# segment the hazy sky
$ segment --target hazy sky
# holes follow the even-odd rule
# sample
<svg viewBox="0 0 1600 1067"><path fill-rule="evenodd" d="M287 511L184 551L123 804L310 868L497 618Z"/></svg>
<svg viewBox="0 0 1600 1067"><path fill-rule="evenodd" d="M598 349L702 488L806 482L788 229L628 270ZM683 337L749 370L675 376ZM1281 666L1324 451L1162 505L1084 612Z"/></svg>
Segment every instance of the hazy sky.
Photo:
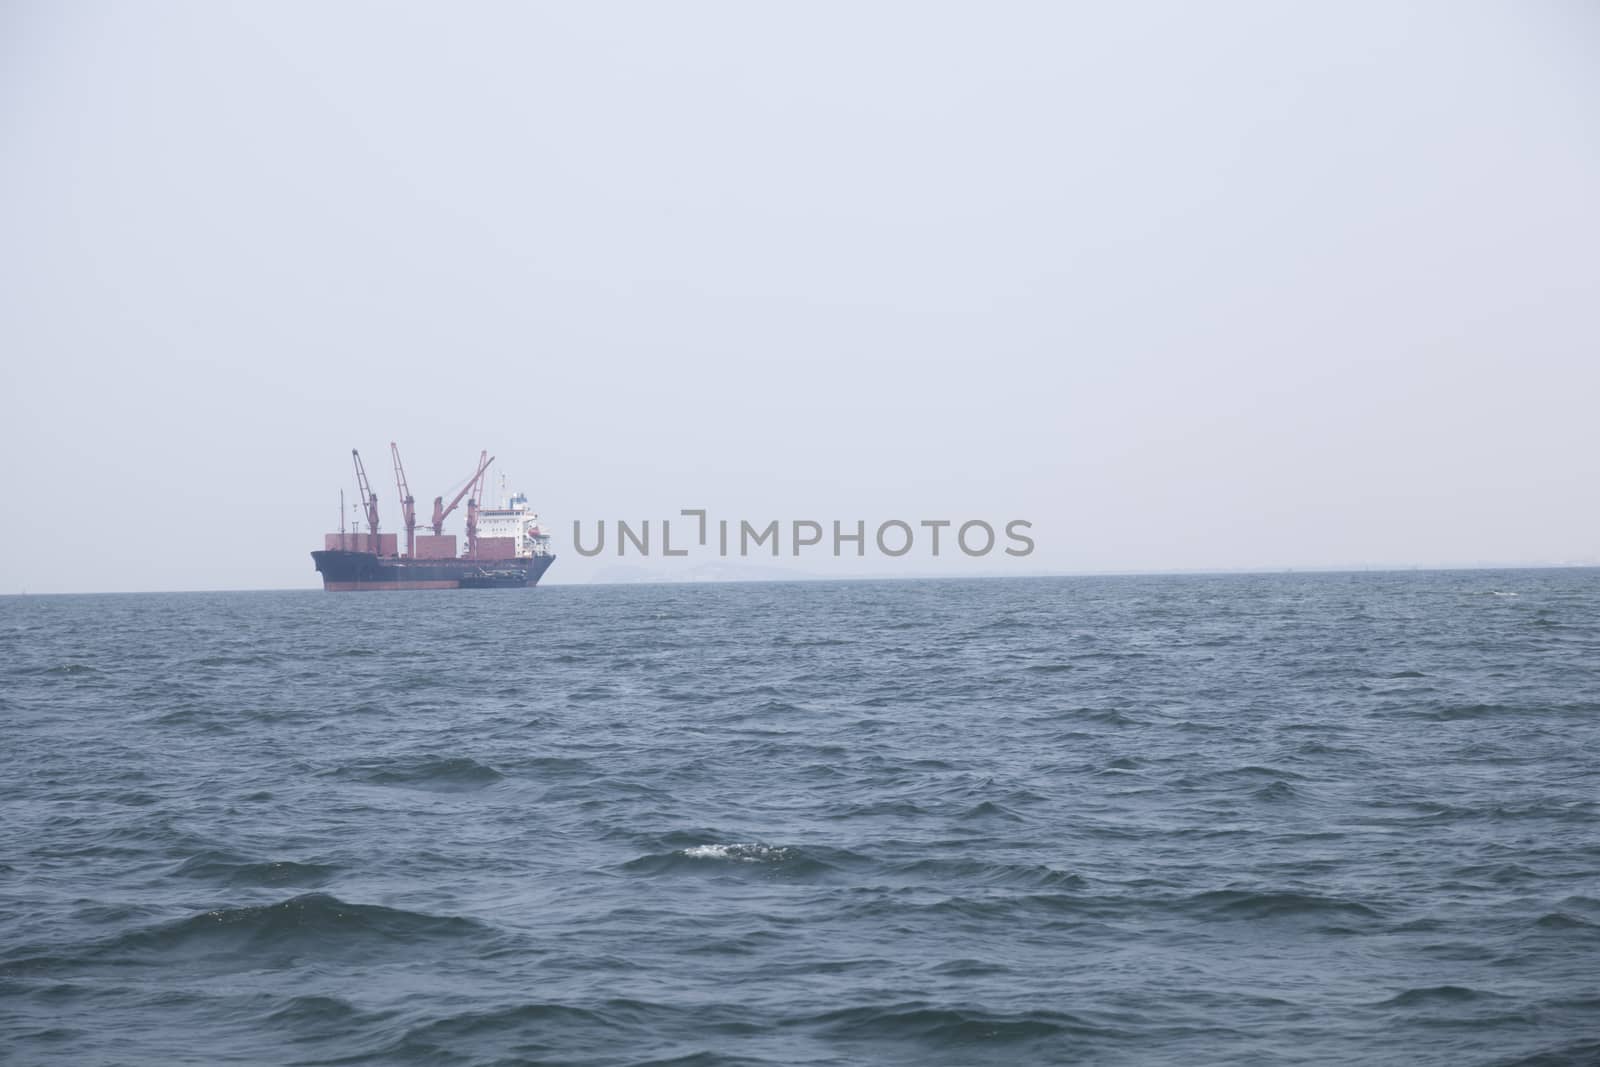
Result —
<svg viewBox="0 0 1600 1067"><path fill-rule="evenodd" d="M659 518L693 506L730 519L1031 519L1038 548L1029 559L801 561L810 573L1123 570L1595 561L1600 548L1600 8L1590 2L983 4L0 3L0 592L317 586L308 553L331 528L359 446L397 528L387 442L399 440L421 509L463 479L485 447L555 526L560 555L548 581L613 577L618 562L570 552L571 520ZM651 561L670 576L695 562Z"/></svg>

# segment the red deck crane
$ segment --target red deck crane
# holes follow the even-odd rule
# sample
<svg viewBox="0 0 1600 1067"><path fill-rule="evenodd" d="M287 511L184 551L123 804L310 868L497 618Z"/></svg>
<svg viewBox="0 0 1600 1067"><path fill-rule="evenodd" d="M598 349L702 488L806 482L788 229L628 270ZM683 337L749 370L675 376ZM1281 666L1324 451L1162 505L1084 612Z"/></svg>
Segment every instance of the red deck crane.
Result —
<svg viewBox="0 0 1600 1067"><path fill-rule="evenodd" d="M371 492L367 477L358 450L352 449L353 460L369 530L368 551L375 553L380 552L379 537L379 520L376 494Z"/></svg>
<svg viewBox="0 0 1600 1067"><path fill-rule="evenodd" d="M416 522L414 500L407 483L396 442L391 442L391 450L398 492L402 507L402 513L406 535L406 556L414 559Z"/></svg>
<svg viewBox="0 0 1600 1067"><path fill-rule="evenodd" d="M477 559L477 529L482 487L486 473L493 461L493 456L486 460L480 460L480 465L471 485L467 503L466 535L467 549L467 559ZM486 450L482 455L487 455Z"/></svg>
<svg viewBox="0 0 1600 1067"><path fill-rule="evenodd" d="M481 453L479 463L475 471L447 506L443 502L443 497L436 497L433 508L432 525L434 535L438 536L443 534L443 525L446 518L474 488L490 465L494 460L485 450ZM475 493L472 499L477 499Z"/></svg>

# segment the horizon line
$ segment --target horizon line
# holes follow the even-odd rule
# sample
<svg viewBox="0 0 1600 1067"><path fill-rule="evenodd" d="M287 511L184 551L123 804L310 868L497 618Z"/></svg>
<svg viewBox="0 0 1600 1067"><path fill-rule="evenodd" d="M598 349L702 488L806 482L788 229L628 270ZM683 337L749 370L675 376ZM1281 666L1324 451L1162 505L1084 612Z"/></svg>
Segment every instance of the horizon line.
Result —
<svg viewBox="0 0 1600 1067"><path fill-rule="evenodd" d="M1095 578L1251 576L1430 573L1600 569L1600 561L1558 563L1492 563L1449 565L1405 564L1310 566L1086 571L1051 571L1016 574L881 574L838 576L799 574L793 577L709 578L682 579L666 578L645 578L547 583L543 588L577 588L599 586L781 584L855 582L964 581ZM34 597L172 595L269 592L277 593L326 592L318 586L278 586L274 587L53 591L0 593L0 600ZM415 592L450 592L455 590L411 590ZM405 591L375 589L368 592Z"/></svg>

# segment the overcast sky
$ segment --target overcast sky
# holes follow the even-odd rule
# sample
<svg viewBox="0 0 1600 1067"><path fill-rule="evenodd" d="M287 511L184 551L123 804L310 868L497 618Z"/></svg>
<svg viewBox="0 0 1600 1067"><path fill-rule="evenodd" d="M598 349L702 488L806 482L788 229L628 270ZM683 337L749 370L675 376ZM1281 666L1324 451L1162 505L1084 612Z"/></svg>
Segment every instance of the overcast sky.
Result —
<svg viewBox="0 0 1600 1067"><path fill-rule="evenodd" d="M814 574L1163 570L1594 561L1600 556L1600 10L1591 2L983 4L88 3L0 0L0 592L317 586L309 554L332 527L358 446L396 529L388 441L399 441L421 510L464 479L485 447L556 528L555 582L617 578L619 561L571 552L571 524L709 509L714 519L1030 519L1038 548L1028 559L778 560ZM653 560L641 572L680 577L699 561Z"/></svg>

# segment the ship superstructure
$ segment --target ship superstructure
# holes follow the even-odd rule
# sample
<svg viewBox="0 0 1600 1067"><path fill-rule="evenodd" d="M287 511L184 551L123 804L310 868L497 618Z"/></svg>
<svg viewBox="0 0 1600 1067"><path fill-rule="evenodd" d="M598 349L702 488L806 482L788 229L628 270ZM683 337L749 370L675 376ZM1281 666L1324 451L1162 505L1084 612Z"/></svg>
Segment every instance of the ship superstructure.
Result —
<svg viewBox="0 0 1600 1067"><path fill-rule="evenodd" d="M550 537L541 527L538 514L532 511L524 494L518 493L502 497L499 507L478 508L476 512L476 542L479 558L501 558L509 550L511 556L518 558L550 555Z"/></svg>
<svg viewBox="0 0 1600 1067"><path fill-rule="evenodd" d="M485 477L494 457L483 451L474 472L447 505L442 496L435 498L428 532L418 533L415 508L396 444L390 444L405 537L403 552L396 533L381 533L377 496L372 490L358 450L352 450L361 515L367 529L346 530L342 493L340 532L325 535L323 550L311 552L317 571L322 574L325 589L335 591L402 589L482 588L528 587L535 584L554 560L549 538L524 494L502 495L497 507L483 507L480 503ZM458 555L456 535L444 533L445 521L464 500L466 504L465 544Z"/></svg>

